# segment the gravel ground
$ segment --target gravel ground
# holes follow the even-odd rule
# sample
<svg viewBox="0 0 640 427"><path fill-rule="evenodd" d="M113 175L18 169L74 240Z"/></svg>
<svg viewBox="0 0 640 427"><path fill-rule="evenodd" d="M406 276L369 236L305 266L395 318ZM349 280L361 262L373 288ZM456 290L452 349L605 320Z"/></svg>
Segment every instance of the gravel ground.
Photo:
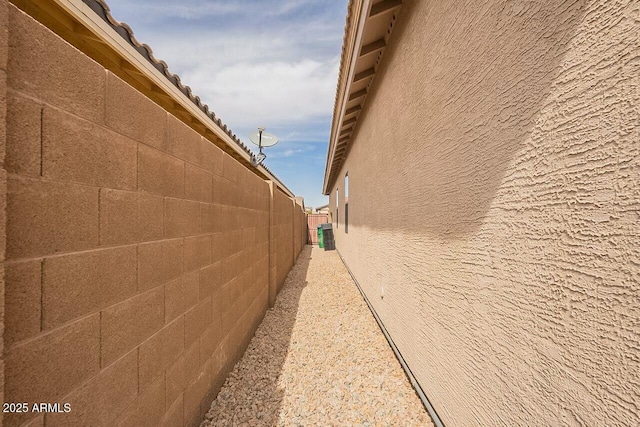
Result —
<svg viewBox="0 0 640 427"><path fill-rule="evenodd" d="M268 311L242 359L235 367L200 426L239 426L376 425L429 426L433 425L359 292L335 251L326 252L316 247L306 246L288 277L273 309Z"/></svg>

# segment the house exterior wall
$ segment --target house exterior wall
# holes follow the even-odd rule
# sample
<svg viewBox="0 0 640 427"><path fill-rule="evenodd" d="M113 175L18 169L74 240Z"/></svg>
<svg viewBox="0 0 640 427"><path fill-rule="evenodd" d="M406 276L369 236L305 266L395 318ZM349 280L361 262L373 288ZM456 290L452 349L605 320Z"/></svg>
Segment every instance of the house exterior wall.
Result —
<svg viewBox="0 0 640 427"><path fill-rule="evenodd" d="M339 191L339 228L334 230L337 247L444 423L451 426L538 425L635 425L640 417L640 143L640 12L636 1L428 1L406 0L352 138L351 147L337 182L328 188L335 223L336 187ZM349 172L349 233L344 235L344 175Z"/></svg>
<svg viewBox="0 0 640 427"><path fill-rule="evenodd" d="M4 402L29 402L70 403L72 412L64 414L4 414L4 426L44 422L48 425L198 425L232 367L244 351L268 307L270 266L270 185L180 121L12 5L0 1L0 85L6 80L7 115L0 130L6 125L7 200L4 325ZM294 239L289 232L279 241L293 257ZM293 231L294 202L283 194L289 205L288 228ZM276 268L277 276L287 275L291 261ZM0 221L3 248L5 221ZM8 49L3 28L8 27Z"/></svg>

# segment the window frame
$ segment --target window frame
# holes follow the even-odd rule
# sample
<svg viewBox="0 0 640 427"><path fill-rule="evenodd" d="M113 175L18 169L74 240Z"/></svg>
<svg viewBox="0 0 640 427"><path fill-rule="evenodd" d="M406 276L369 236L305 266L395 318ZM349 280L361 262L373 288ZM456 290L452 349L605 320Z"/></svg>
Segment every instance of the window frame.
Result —
<svg viewBox="0 0 640 427"><path fill-rule="evenodd" d="M349 183L349 173L348 170L345 174L344 183L344 202L345 206L344 213L345 216L344 227L345 234L348 234L348 225L349 203L349 198L348 200L349 194L349 187L348 189Z"/></svg>
<svg viewBox="0 0 640 427"><path fill-rule="evenodd" d="M335 217L336 229L340 228L339 227L339 189L340 188L336 187L336 219Z"/></svg>

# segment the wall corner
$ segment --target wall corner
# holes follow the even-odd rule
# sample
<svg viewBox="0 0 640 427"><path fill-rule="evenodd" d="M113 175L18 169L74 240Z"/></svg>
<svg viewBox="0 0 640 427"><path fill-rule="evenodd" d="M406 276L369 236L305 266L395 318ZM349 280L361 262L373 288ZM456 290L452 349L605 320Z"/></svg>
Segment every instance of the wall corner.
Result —
<svg viewBox="0 0 640 427"><path fill-rule="evenodd" d="M277 253L276 230L274 198L274 192L276 189L273 181L268 181L270 197L269 200L269 289L268 296L269 308L272 308L275 304L277 292Z"/></svg>

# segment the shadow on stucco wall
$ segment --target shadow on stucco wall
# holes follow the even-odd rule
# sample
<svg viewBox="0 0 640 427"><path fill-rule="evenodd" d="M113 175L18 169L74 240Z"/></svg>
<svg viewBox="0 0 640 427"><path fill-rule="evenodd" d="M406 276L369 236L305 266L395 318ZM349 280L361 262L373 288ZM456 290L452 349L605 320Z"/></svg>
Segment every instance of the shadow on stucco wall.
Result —
<svg viewBox="0 0 640 427"><path fill-rule="evenodd" d="M638 177L640 154L638 143L640 12L637 1L431 1L406 0L354 136L354 142L338 182L341 195L344 173L349 175L350 234L344 235L342 208L335 243L446 425L547 425L630 425L638 418L637 394L638 303Z"/></svg>
<svg viewBox="0 0 640 427"><path fill-rule="evenodd" d="M372 87L353 140L355 144L350 153L354 172L350 174L351 223L355 226L423 232L444 240L466 238L481 226L498 188L504 184L505 172L521 150L560 73L561 63L583 18L585 1L561 2L553 1L457 2L406 0L389 45Z"/></svg>

